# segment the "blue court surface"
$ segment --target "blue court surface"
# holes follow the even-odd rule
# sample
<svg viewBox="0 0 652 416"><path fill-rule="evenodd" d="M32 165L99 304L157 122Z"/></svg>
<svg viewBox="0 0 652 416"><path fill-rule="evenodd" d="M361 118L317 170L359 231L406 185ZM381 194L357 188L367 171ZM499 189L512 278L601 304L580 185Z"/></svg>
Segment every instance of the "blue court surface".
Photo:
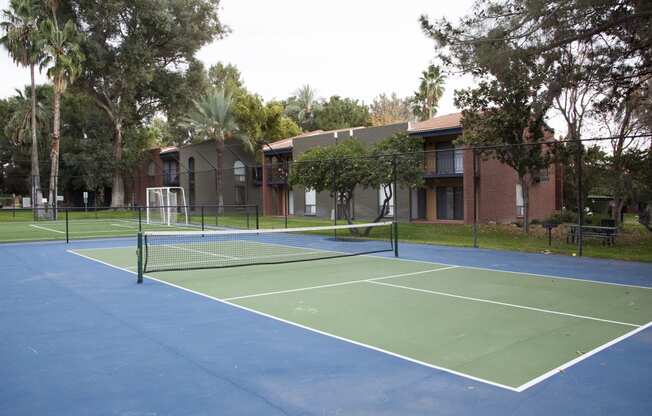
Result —
<svg viewBox="0 0 652 416"><path fill-rule="evenodd" d="M247 267L197 272L161 272L138 286L131 261L136 259L136 241L125 239L0 245L0 415L512 415L651 415L652 411L652 335L649 298L652 288L652 264L409 244L400 245L400 257L418 271L401 274L401 284L387 277L359 279L319 270L321 261L337 262L344 270L348 262L358 264L356 274L375 273L392 274L401 260L390 259L391 253L377 254L387 259L371 259L386 270L363 270L358 257L300 263L315 271L309 288L289 288L273 275L247 277ZM579 327L578 320L591 322L590 335L600 335L594 349L573 351L574 360L563 358L555 368L538 376L539 367L527 370L527 356L504 358L505 373L489 372L485 360L457 371L443 346L418 345L397 333L398 318L410 316L405 332L419 311L440 311L439 315L421 317L425 323L447 322L453 329L496 307L510 308L510 314L496 313L497 321L482 324L488 346L498 332L508 338L513 328L519 328L527 314L544 313L550 324ZM383 310L370 311L364 320L351 316L382 335L362 341L337 331L352 330L341 322L294 320L283 315L287 302L298 294L316 304L335 294L330 303L320 305L365 312L374 298L361 298L358 293L379 293L391 286L403 293L382 298ZM466 278L462 270L499 271L494 289L508 284L540 291L541 296L498 302L500 294L474 284L465 286L466 294L452 294L451 280ZM559 345L573 345L568 339L542 338L540 330L519 353L525 354L537 348L537 339L549 343L539 345L542 357ZM445 276L448 289L419 286L404 275L440 271L448 273L432 277L442 284ZM601 310L582 296L597 291L620 294L613 304ZM560 306L555 297L576 296L569 305L587 312L552 311L536 302ZM573 292L549 292L549 285L567 284ZM354 290L359 302L352 306L346 295ZM391 312L387 321L373 318L384 311ZM313 285L316 278L331 278L328 284ZM476 343L483 344L483 332L472 334ZM405 290L421 292L407 300ZM283 265L268 265L282 275ZM456 318L440 315L455 309ZM327 311L307 309L302 312L317 314ZM436 336L451 336L439 327ZM452 302L476 302L467 307ZM630 298L645 304L628 304ZM474 376L485 370L489 376ZM251 294L255 281L258 293ZM318 325L332 325L328 331ZM536 275L536 283L527 280Z"/></svg>

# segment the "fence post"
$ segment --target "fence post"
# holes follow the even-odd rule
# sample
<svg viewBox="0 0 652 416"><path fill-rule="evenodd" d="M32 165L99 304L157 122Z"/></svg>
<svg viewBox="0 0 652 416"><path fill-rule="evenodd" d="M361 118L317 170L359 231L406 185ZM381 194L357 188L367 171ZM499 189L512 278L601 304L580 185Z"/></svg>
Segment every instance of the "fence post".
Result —
<svg viewBox="0 0 652 416"><path fill-rule="evenodd" d="M577 180L578 184L577 189L578 213L578 219L577 244L578 256L582 257L583 253L583 232L584 206L582 193L583 191L582 187L583 179L583 160L582 156L583 148L582 144L578 141L577 148L576 162L577 176Z"/></svg>
<svg viewBox="0 0 652 416"><path fill-rule="evenodd" d="M255 205L255 219L256 229L259 229L259 206L257 205Z"/></svg>
<svg viewBox="0 0 652 416"><path fill-rule="evenodd" d="M69 209L66 209L65 212L65 229L66 243L69 243L69 217L68 212L69 214Z"/></svg>
<svg viewBox="0 0 652 416"><path fill-rule="evenodd" d="M289 187L288 180L289 168L288 163L286 158L283 164L284 187L285 191L284 214L284 218L285 228L288 229L288 222L289 200Z"/></svg>
<svg viewBox="0 0 652 416"><path fill-rule="evenodd" d="M473 223L472 227L473 243L473 248L478 248L478 242L477 227L478 227L477 220L478 218L477 205L477 154L475 148L472 148L472 172L473 190L472 188L473 196L472 200L473 206Z"/></svg>
<svg viewBox="0 0 652 416"><path fill-rule="evenodd" d="M394 155L392 162L392 181L394 205L393 208L393 225L392 223L394 242L393 240L394 248L394 253L395 257L399 257L398 248L398 185L397 181L398 176L397 169L397 155Z"/></svg>
<svg viewBox="0 0 652 416"><path fill-rule="evenodd" d="M204 206L202 205L200 210L201 212L201 230L204 231L205 229L205 219Z"/></svg>

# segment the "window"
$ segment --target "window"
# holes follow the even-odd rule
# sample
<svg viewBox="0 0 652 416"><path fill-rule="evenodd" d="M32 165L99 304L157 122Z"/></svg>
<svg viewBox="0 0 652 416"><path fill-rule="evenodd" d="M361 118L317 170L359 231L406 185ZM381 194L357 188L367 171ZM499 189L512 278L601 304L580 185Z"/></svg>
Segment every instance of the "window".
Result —
<svg viewBox="0 0 652 416"><path fill-rule="evenodd" d="M535 177L535 181L538 182L547 182L549 179L549 171L547 167L546 168L540 169L536 176Z"/></svg>
<svg viewBox="0 0 652 416"><path fill-rule="evenodd" d="M522 189L522 185L520 184L516 184L516 213L517 217L523 217L525 212L524 211L523 194Z"/></svg>
<svg viewBox="0 0 652 416"><path fill-rule="evenodd" d="M246 196L245 187L243 186L235 186L235 204L238 205L244 205L246 202Z"/></svg>
<svg viewBox="0 0 652 416"><path fill-rule="evenodd" d="M148 176L153 177L156 175L156 166L154 162L155 161L150 161L147 168L147 172Z"/></svg>
<svg viewBox="0 0 652 416"><path fill-rule="evenodd" d="M288 210L288 214L290 215L294 215L294 193L291 189L289 192L288 199L289 206Z"/></svg>
<svg viewBox="0 0 652 416"><path fill-rule="evenodd" d="M394 215L395 197L395 190L392 184L392 194L390 199L388 202L388 208L385 214L386 217L390 217ZM385 193L390 191L390 189L384 189L387 187L384 185L382 185L379 190L379 212L382 210L384 201L387 197Z"/></svg>
<svg viewBox="0 0 652 416"><path fill-rule="evenodd" d="M437 218L441 220L464 220L463 195L463 187L436 187L436 196Z"/></svg>
<svg viewBox="0 0 652 416"><path fill-rule="evenodd" d="M316 215L316 191L312 189L306 189L305 192L305 206L304 215L309 215L313 216Z"/></svg>
<svg viewBox="0 0 652 416"><path fill-rule="evenodd" d="M188 178L189 184L188 182L189 190L189 203L192 208L195 204L195 160L192 156L188 160L188 172L189 170Z"/></svg>
<svg viewBox="0 0 652 416"><path fill-rule="evenodd" d="M234 179L236 183L244 183L246 179L246 170L245 166L242 161L236 160L233 165L233 169Z"/></svg>
<svg viewBox="0 0 652 416"><path fill-rule="evenodd" d="M176 161L172 160L166 160L164 163L164 186L174 186L178 185L178 181L177 168Z"/></svg>
<svg viewBox="0 0 652 416"><path fill-rule="evenodd" d="M457 173L463 173L464 171L464 154L463 150L456 149L454 155L454 172Z"/></svg>

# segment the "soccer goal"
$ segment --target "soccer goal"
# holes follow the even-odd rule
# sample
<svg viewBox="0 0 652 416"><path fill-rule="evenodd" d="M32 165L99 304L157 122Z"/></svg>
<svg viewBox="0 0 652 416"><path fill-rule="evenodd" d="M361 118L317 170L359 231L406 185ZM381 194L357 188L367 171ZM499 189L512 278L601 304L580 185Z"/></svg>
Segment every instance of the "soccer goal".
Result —
<svg viewBox="0 0 652 416"><path fill-rule="evenodd" d="M170 226L180 224L188 224L188 213L184 189L181 187L155 187L151 188L147 188L146 197L146 218L147 224L161 224Z"/></svg>

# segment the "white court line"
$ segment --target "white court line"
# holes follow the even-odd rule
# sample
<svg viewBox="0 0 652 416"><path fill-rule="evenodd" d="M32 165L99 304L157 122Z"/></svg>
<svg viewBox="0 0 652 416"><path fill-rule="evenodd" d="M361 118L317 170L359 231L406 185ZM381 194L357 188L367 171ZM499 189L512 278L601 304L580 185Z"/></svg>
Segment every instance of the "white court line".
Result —
<svg viewBox="0 0 652 416"><path fill-rule="evenodd" d="M293 289L284 290L269 292L226 298L223 300L230 301L272 295L290 293L309 290L333 287L365 282L372 282L378 280L382 280L394 278L410 276L441 271L458 267L456 266L451 266L442 268L426 270L414 272L398 274L373 278L354 280L336 283L313 286Z"/></svg>
<svg viewBox="0 0 652 416"><path fill-rule="evenodd" d="M125 228L132 229L136 229L137 227L132 225L128 225L112 223L110 225L112 226Z"/></svg>
<svg viewBox="0 0 652 416"><path fill-rule="evenodd" d="M607 285L627 287L637 288L651 290L652 286L645 286L630 284L593 280L589 278L576 278L553 275L540 274L536 273L524 272L490 268L464 265L456 265L462 268L511 274L518 274L542 278L568 280L585 283L589 283L601 285ZM388 260L392 260L408 262L413 262L425 264L439 264L447 266L452 266L453 264L410 259L403 258L387 257L372 255L362 255L366 257L383 258Z"/></svg>
<svg viewBox="0 0 652 416"><path fill-rule="evenodd" d="M587 353L580 356L517 387L510 386L484 379L461 372L432 364L415 359L377 347L313 328L234 303L199 292L147 275L143 275L144 278L209 299L274 320L315 333L326 336L389 355L410 362L472 380L519 393L524 391L549 378L558 372L568 368L598 353L603 350L620 342L652 326L652 321L604 344ZM90 257L72 250L66 250L67 252L121 271L136 275L137 272ZM420 263L428 263L421 260Z"/></svg>
<svg viewBox="0 0 652 416"><path fill-rule="evenodd" d="M29 224L30 227L32 227L43 230L47 231L61 234L65 234L65 232L63 231L53 229L46 227L33 224Z"/></svg>
<svg viewBox="0 0 652 416"><path fill-rule="evenodd" d="M471 297L444 292L423 289L383 282L368 280L369 283L403 289L413 291L449 297L477 302L486 303L509 307L520 309L530 310L545 313L565 316L582 319L597 321L607 323L634 327L637 328L641 325L624 322L610 320L583 315L569 313L545 309L521 305L502 302L479 298Z"/></svg>
<svg viewBox="0 0 652 416"><path fill-rule="evenodd" d="M541 382L566 369L600 352L648 328L652 327L652 322L648 322L648 323L622 335L604 344L599 346L588 352L583 354L572 360L549 371L541 375L518 387L517 390L521 392Z"/></svg>
<svg viewBox="0 0 652 416"><path fill-rule="evenodd" d="M196 295L239 309L302 329L372 350L430 368L472 380L515 392L519 391L515 388L510 386L495 382L429 363L412 358L377 347L333 334L278 317L218 298L162 280L147 275L143 275L144 278ZM132 274L137 275L137 272L99 260L71 250L66 251L70 253L104 265L119 270Z"/></svg>

